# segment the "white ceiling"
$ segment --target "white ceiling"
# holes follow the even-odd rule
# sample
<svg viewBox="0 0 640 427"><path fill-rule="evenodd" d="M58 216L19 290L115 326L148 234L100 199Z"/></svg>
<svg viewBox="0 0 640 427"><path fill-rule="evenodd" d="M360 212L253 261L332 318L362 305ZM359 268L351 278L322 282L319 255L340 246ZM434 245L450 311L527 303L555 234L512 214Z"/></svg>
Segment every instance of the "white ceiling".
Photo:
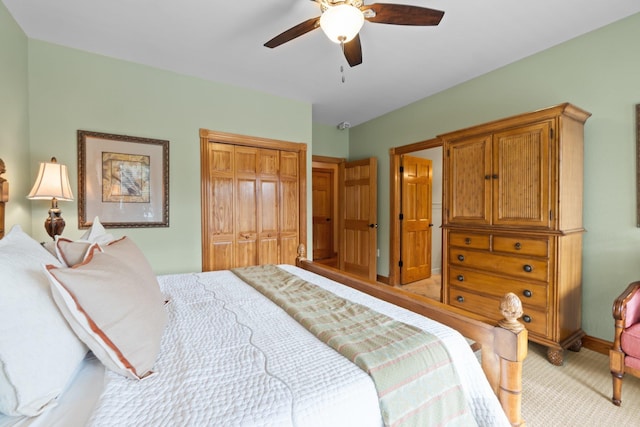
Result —
<svg viewBox="0 0 640 427"><path fill-rule="evenodd" d="M250 88L312 103L314 122L334 125L345 120L353 126L540 51L640 11L640 0L386 0L386 2L420 6L446 11L438 27L408 27L366 22L360 33L364 63L351 69L347 64L338 45L334 44L318 29L274 49L263 47L265 42L285 30L320 13L317 3L307 0L108 0L2 0L28 37L211 80ZM345 82L341 82L343 65Z"/></svg>

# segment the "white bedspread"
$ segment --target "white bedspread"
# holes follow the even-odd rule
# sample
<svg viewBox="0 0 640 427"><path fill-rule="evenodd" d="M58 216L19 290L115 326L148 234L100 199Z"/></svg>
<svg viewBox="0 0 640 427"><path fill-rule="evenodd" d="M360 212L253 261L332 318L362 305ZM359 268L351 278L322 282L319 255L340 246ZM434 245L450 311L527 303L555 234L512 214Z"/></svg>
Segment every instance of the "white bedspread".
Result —
<svg viewBox="0 0 640 427"><path fill-rule="evenodd" d="M73 388L66 394L77 395L53 411L32 419L0 420L0 425L39 426L189 426L378 426L382 425L375 388L369 376L338 353L318 340L279 308L230 272L222 272L159 276L162 291L173 301L168 306L170 321L164 336L155 376L138 382L107 371L104 378L105 386L90 421L85 420L89 409L83 401L83 391ZM456 365L473 413L480 426L506 426L510 425L466 341L456 332L435 322L293 266L280 266L285 269L352 301L367 305L384 314L434 333L444 341ZM70 410L77 398L79 414Z"/></svg>
<svg viewBox="0 0 640 427"><path fill-rule="evenodd" d="M380 426L381 422L375 388L369 377L357 367L314 337L276 306L230 272L160 276L161 289L171 300L169 326L164 336L161 353L156 364L157 375L137 383L108 371L105 388L90 423L95 426L132 425L141 426L177 425L186 426ZM483 376L478 363L463 338L449 329L409 312L291 266L282 267L355 302L364 303L388 315L429 330L444 339L458 363L462 380L470 399L472 409L480 424L488 426L508 425L506 418Z"/></svg>

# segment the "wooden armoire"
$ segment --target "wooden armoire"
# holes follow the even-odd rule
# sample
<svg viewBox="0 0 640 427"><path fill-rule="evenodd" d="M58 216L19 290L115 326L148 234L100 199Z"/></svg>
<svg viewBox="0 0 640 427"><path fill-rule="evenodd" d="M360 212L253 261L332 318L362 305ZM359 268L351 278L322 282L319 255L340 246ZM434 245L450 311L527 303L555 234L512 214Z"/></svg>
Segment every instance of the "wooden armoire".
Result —
<svg viewBox="0 0 640 427"><path fill-rule="evenodd" d="M302 243L306 244L306 144L224 133L201 129L201 186L202 208L202 271L220 270L252 265L275 264L295 264L298 246Z"/></svg>
<svg viewBox="0 0 640 427"><path fill-rule="evenodd" d="M520 319L528 329L530 340L546 345L549 362L558 365L563 363L563 349L579 350L584 333L581 328L582 240L583 164L583 126L591 113L567 103L441 135L444 150L443 277L443 302L499 321L499 300L507 291L517 294L523 302L523 315Z"/></svg>

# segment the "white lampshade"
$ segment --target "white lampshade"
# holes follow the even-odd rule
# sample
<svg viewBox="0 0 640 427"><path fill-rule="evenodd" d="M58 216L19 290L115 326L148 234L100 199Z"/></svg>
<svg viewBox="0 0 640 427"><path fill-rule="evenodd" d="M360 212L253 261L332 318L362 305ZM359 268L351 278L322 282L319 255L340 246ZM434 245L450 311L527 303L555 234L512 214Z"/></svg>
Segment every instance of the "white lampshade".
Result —
<svg viewBox="0 0 640 427"><path fill-rule="evenodd" d="M320 22L320 26L330 40L336 43L346 43L352 40L358 33L362 27L364 22L364 15L359 9L351 5L345 4L330 7L321 15Z"/></svg>
<svg viewBox="0 0 640 427"><path fill-rule="evenodd" d="M64 201L73 201L73 196L69 181L67 167L56 162L54 157L51 162L41 162L38 174L34 185L27 198L35 200L42 199L50 200L54 198Z"/></svg>

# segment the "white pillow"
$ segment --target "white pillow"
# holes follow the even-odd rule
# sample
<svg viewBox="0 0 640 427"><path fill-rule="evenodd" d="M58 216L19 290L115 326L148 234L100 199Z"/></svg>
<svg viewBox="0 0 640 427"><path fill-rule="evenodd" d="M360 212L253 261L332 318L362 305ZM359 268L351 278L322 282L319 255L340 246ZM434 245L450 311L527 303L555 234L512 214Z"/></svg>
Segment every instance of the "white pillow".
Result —
<svg viewBox="0 0 640 427"><path fill-rule="evenodd" d="M79 240L87 242L96 243L103 245L115 240L114 236L106 232L106 230L102 224L101 224L98 216L96 216L93 221L91 227L83 234Z"/></svg>
<svg viewBox="0 0 640 427"><path fill-rule="evenodd" d="M123 238L106 246L104 251L96 244L92 245L84 261L71 268L59 268L54 265L47 265L46 269L54 298L63 314L74 330L106 367L129 378L142 379L150 375L160 348L160 343L167 320L163 297L156 278L142 253L130 239Z"/></svg>
<svg viewBox="0 0 640 427"><path fill-rule="evenodd" d="M57 398L71 378L88 350L70 328L53 301L46 276L41 269L43 264L60 265L56 259L40 244L25 233L16 224L0 243L0 412L13 416L23 415L34 416L55 405Z"/></svg>

